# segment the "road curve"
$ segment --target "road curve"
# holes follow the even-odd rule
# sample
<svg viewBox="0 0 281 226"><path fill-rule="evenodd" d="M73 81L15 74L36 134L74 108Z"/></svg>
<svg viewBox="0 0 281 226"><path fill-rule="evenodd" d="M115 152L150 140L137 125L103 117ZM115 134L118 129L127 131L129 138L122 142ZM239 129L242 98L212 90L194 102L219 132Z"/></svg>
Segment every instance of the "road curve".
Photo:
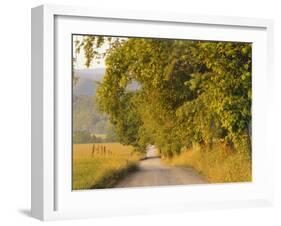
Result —
<svg viewBox="0 0 281 226"><path fill-rule="evenodd" d="M201 184L208 182L195 171L193 169L187 168L173 167L165 165L157 155L156 148L153 146L149 146L147 150L146 159L142 160L139 165L139 170L135 172L130 174L122 180L116 185L117 188L132 187L152 186L171 185Z"/></svg>

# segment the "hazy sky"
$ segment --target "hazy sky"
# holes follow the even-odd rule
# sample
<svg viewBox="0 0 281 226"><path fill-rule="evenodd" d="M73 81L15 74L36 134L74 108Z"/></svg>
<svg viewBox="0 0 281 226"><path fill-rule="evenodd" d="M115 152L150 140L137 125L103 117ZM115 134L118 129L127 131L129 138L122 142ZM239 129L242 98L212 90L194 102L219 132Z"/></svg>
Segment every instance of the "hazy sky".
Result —
<svg viewBox="0 0 281 226"><path fill-rule="evenodd" d="M77 62L75 68L76 69L84 69L88 68L85 65L85 57L83 49L82 48L79 54L76 54L75 51L75 42L76 40L80 40L81 41L85 35L74 35L73 38L73 46L74 56L77 60ZM105 68L105 58L107 57L104 57L98 60L94 60L89 68ZM111 48L109 44L106 40L101 47L95 50L100 53L105 53L107 49ZM121 40L126 40L129 38L121 37L111 37L112 39L112 41L116 41L117 39L123 41Z"/></svg>
<svg viewBox="0 0 281 226"><path fill-rule="evenodd" d="M76 54L75 51L75 40L82 40L83 38L83 36L81 35L74 35L73 38L73 50L74 54L73 54L77 61L76 60L76 64L75 69L85 69L87 68L85 65L85 57L83 49L82 48L79 54ZM96 59L93 61L91 66L88 68L104 68L105 66L105 58L101 58L100 60L99 58L99 64ZM100 53L101 53L105 52L109 47L110 46L106 43L100 48L96 50Z"/></svg>

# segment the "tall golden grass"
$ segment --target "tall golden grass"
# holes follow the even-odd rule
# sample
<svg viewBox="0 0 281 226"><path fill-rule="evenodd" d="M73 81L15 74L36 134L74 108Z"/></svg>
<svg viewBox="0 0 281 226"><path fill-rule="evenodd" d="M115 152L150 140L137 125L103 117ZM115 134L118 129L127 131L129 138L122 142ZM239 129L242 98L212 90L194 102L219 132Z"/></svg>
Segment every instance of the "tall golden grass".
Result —
<svg viewBox="0 0 281 226"><path fill-rule="evenodd" d="M113 187L121 177L125 176L129 172L136 169L138 161L141 157L139 153L134 152L132 146L127 146L117 143L104 143L100 144L73 144L73 179L72 183L73 190L89 189L94 188L104 188ZM95 145L95 150L93 153L93 145ZM104 146L106 151L101 151L105 149Z"/></svg>
<svg viewBox="0 0 281 226"><path fill-rule="evenodd" d="M204 176L211 183L241 182L248 182L252 181L252 166L250 157L246 154L237 152L226 146L222 144L215 144L210 150L204 147L199 145L195 145L191 148L186 150L180 154L166 161L170 164L175 166L192 167Z"/></svg>

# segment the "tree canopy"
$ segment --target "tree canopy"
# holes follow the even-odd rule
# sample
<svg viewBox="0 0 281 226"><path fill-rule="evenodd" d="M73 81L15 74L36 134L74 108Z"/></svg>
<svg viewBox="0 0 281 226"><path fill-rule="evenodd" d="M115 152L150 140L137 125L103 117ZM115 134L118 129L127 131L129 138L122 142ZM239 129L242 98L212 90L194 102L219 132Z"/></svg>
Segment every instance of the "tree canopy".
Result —
<svg viewBox="0 0 281 226"><path fill-rule="evenodd" d="M159 39L145 38L129 38L125 39L106 40L110 43L110 47L106 52L106 73L102 82L97 91L97 102L100 110L108 115L120 142L124 144L130 144L142 151L147 144L155 144L163 156L172 156L178 153L185 147L190 147L194 142L210 146L215 142L224 142L234 147L237 151L251 154L251 101L252 97L251 84L251 57L252 47L250 43ZM95 55L95 47L102 45L106 39L89 38L76 46L84 48L86 59L86 65L89 66ZM139 88L131 90L127 87L133 83L137 83Z"/></svg>

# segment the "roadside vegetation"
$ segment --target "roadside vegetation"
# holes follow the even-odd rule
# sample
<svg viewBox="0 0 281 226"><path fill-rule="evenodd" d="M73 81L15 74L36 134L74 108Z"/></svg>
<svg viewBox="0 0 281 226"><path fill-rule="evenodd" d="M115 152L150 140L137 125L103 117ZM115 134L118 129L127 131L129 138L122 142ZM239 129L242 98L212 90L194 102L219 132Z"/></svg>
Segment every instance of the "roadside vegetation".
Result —
<svg viewBox="0 0 281 226"><path fill-rule="evenodd" d="M109 188L114 186L121 178L125 176L129 173L137 169L137 164L142 155L140 153L134 152L134 148L132 146L128 146L122 145L118 143L97 143L93 144L73 144L73 190L89 189L96 188Z"/></svg>
<svg viewBox="0 0 281 226"><path fill-rule="evenodd" d="M175 166L186 167L190 167L194 169L200 173L210 183L216 183L239 182L248 182L252 180L252 173L251 159L242 153L236 152L222 144L218 144L214 145L211 149L197 144L190 148L183 151L178 155L172 158L164 160L169 164Z"/></svg>

